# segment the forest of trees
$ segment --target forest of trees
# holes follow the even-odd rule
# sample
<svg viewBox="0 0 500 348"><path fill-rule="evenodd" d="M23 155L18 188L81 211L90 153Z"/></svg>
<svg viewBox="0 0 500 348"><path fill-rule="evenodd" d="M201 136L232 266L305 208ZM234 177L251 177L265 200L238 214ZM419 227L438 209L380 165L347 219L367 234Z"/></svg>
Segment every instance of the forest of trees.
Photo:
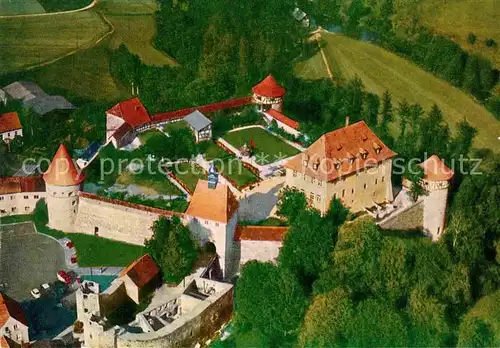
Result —
<svg viewBox="0 0 500 348"><path fill-rule="evenodd" d="M455 197L446 237L438 243L433 243L427 238L402 231L395 233L382 230L368 218L345 222L350 217L339 201L334 200L328 214L322 217L317 211L307 207L303 193L291 190L282 194L278 212L289 221L290 227L279 255L277 265L253 261L244 266L236 285L234 322L236 333L227 346L245 347L249 344L264 347L397 346L471 346L499 345L500 335L497 328L500 323L493 304L500 288L500 231L498 224L500 213L495 207L500 203L500 180L496 174L500 165L499 157L478 181L472 176L467 177Z"/></svg>

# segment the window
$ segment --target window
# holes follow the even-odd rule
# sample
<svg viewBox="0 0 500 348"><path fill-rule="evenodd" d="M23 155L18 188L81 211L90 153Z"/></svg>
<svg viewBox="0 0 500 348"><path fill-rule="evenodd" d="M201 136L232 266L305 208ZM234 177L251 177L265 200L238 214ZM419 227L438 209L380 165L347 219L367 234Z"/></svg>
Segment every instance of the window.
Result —
<svg viewBox="0 0 500 348"><path fill-rule="evenodd" d="M13 330L17 330L18 328L17 324L14 324L13 328L15 329Z"/></svg>
<svg viewBox="0 0 500 348"><path fill-rule="evenodd" d="M1 215L2 214L6 214L7 213L6 210L0 210Z"/></svg>
<svg viewBox="0 0 500 348"><path fill-rule="evenodd" d="M208 220L205 220L205 224L207 225L208 224Z"/></svg>
<svg viewBox="0 0 500 348"><path fill-rule="evenodd" d="M385 179L384 175L381 179L381 180L383 183Z"/></svg>
<svg viewBox="0 0 500 348"><path fill-rule="evenodd" d="M83 297L85 299L89 298L88 297L88 295L84 294Z"/></svg>
<svg viewBox="0 0 500 348"><path fill-rule="evenodd" d="M13 200L14 200L14 196L11 196L10 199Z"/></svg>
<svg viewBox="0 0 500 348"><path fill-rule="evenodd" d="M34 195L34 199L39 199L39 196L38 195Z"/></svg>
<svg viewBox="0 0 500 348"><path fill-rule="evenodd" d="M375 185L379 184L378 183L378 179L375 179Z"/></svg>
<svg viewBox="0 0 500 348"><path fill-rule="evenodd" d="M321 195L317 194L319 195L316 195L316 200L317 202L321 202Z"/></svg>
<svg viewBox="0 0 500 348"><path fill-rule="evenodd" d="M342 197L345 197L345 189L343 189L342 192Z"/></svg>
<svg viewBox="0 0 500 348"><path fill-rule="evenodd" d="M12 207L11 211L15 213L17 210L17 208L16 207Z"/></svg>
<svg viewBox="0 0 500 348"><path fill-rule="evenodd" d="M30 208L29 206L25 206L25 212L27 212L31 209Z"/></svg>
<svg viewBox="0 0 500 348"><path fill-rule="evenodd" d="M352 194L354 194L354 187L351 191Z"/></svg>
<svg viewBox="0 0 500 348"><path fill-rule="evenodd" d="M440 235L440 227L438 227L437 231L437 235Z"/></svg>
<svg viewBox="0 0 500 348"><path fill-rule="evenodd" d="M311 183L314 183L315 182L315 178L313 177L311 177Z"/></svg>
<svg viewBox="0 0 500 348"><path fill-rule="evenodd" d="M99 230L100 229L96 226L95 228L94 226L94 235L97 236L98 236Z"/></svg>
<svg viewBox="0 0 500 348"><path fill-rule="evenodd" d="M318 180L318 186L322 186L322 180Z"/></svg>
<svg viewBox="0 0 500 348"><path fill-rule="evenodd" d="M311 202L314 201L314 194L312 191L310 194L310 200Z"/></svg>
<svg viewBox="0 0 500 348"><path fill-rule="evenodd" d="M76 203L76 201L72 201L72 202L73 207Z"/></svg>
<svg viewBox="0 0 500 348"><path fill-rule="evenodd" d="M25 199L29 199L29 196L25 195L24 198Z"/></svg>
<svg viewBox="0 0 500 348"><path fill-rule="evenodd" d="M293 177L296 177L297 175L297 171L294 170L293 173Z"/></svg>
<svg viewBox="0 0 500 348"><path fill-rule="evenodd" d="M367 188L367 184L365 182L364 187L365 190Z"/></svg>
<svg viewBox="0 0 500 348"><path fill-rule="evenodd" d="M4 197L2 196L0 196L0 201L3 201L4 199Z"/></svg>
<svg viewBox="0 0 500 348"><path fill-rule="evenodd" d="M333 198L334 200L337 199L337 195L338 194L334 193Z"/></svg>
<svg viewBox="0 0 500 348"><path fill-rule="evenodd" d="M217 221L215 224L216 227L219 227L219 223Z"/></svg>
<svg viewBox="0 0 500 348"><path fill-rule="evenodd" d="M84 313L87 313L88 311L88 309L86 308L84 308Z"/></svg>

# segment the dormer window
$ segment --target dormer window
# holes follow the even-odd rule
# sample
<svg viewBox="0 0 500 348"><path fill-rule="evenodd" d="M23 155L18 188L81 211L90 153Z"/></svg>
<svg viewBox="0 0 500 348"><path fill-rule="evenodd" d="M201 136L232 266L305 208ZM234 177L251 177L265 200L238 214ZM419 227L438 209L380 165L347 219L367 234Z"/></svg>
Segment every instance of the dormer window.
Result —
<svg viewBox="0 0 500 348"><path fill-rule="evenodd" d="M368 155L368 153L366 149L362 148L359 149L359 150L361 158L364 159L366 159Z"/></svg>
<svg viewBox="0 0 500 348"><path fill-rule="evenodd" d="M379 154L381 150L381 146L378 144L374 142L373 145L374 151L375 149L376 154Z"/></svg>
<svg viewBox="0 0 500 348"><path fill-rule="evenodd" d="M303 158L303 165L306 166L308 165L309 159L309 155L305 154Z"/></svg>
<svg viewBox="0 0 500 348"><path fill-rule="evenodd" d="M320 160L318 159L316 159L313 164L313 168L314 170L318 170L320 164Z"/></svg>
<svg viewBox="0 0 500 348"><path fill-rule="evenodd" d="M362 134L362 140L365 141L368 139L367 135L366 134Z"/></svg>
<svg viewBox="0 0 500 348"><path fill-rule="evenodd" d="M355 159L355 157L352 153L348 152L347 155L347 159L348 157L349 164L353 164Z"/></svg>
<svg viewBox="0 0 500 348"><path fill-rule="evenodd" d="M338 170L339 170L341 165L340 164L338 161L336 164L335 162L335 169Z"/></svg>

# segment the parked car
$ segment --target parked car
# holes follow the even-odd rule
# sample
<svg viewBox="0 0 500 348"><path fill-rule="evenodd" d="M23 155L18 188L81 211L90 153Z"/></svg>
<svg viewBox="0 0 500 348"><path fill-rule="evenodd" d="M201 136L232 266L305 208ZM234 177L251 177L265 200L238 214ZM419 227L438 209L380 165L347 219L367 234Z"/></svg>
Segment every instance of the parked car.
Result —
<svg viewBox="0 0 500 348"><path fill-rule="evenodd" d="M58 272L57 275L58 280L68 285L70 285L72 282L71 276L66 272L62 270Z"/></svg>
<svg viewBox="0 0 500 348"><path fill-rule="evenodd" d="M42 289L46 291L50 289L50 285L48 283L44 283L43 285L42 283Z"/></svg>
<svg viewBox="0 0 500 348"><path fill-rule="evenodd" d="M41 297L41 293L39 289L37 288L35 288L31 290L31 295L36 299L37 299Z"/></svg>

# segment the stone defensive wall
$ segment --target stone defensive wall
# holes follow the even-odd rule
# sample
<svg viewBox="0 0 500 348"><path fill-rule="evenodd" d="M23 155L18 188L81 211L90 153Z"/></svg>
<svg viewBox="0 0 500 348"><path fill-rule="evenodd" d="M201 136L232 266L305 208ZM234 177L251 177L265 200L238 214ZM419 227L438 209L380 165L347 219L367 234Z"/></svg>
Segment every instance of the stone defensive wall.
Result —
<svg viewBox="0 0 500 348"><path fill-rule="evenodd" d="M102 197L97 195L83 192L79 192L79 206L74 231L78 232L95 235L106 238L138 245L143 245L145 240L150 238L153 233L151 227L156 220L161 216L169 217L176 216L184 220L184 214L145 206L124 201Z"/></svg>

